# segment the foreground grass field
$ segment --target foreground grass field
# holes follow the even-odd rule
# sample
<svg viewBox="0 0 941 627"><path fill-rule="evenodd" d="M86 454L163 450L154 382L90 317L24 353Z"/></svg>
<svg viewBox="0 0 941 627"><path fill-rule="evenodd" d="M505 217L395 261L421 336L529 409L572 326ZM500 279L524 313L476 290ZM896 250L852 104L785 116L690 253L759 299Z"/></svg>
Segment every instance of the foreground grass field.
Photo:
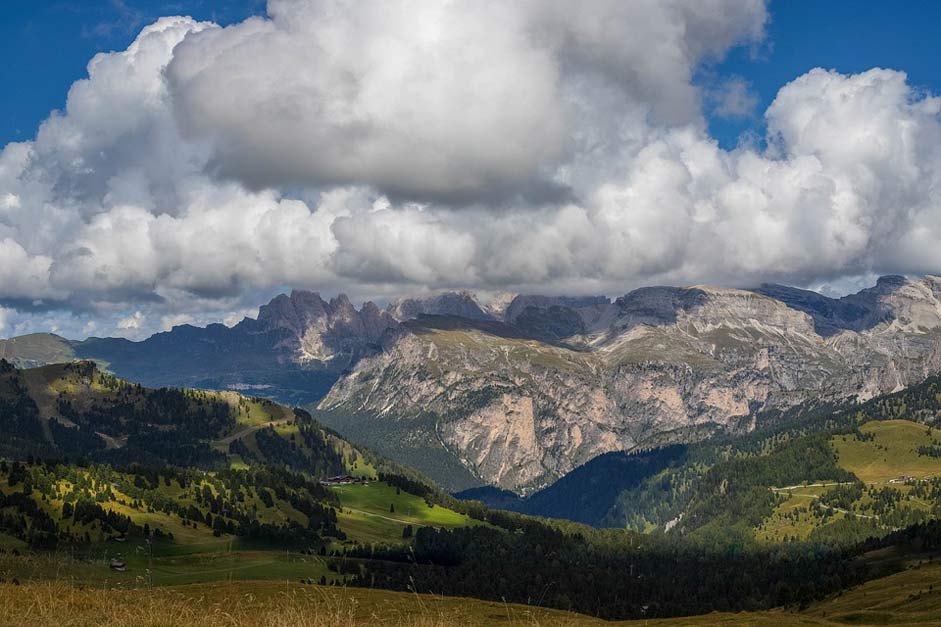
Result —
<svg viewBox="0 0 941 627"><path fill-rule="evenodd" d="M606 622L587 616L521 605L376 590L259 581L190 585L160 588L127 590L83 588L61 582L27 583L23 585L0 584L0 627L45 627L107 625L122 627L163 627L193 625L212 627L282 626L313 627L407 626L416 627L510 625L588 627L611 625L658 627L704 627L708 626L775 627L858 625L914 625L928 627L941 627L941 565L919 562L902 572L869 583L798 612L785 610L755 613L723 614L645 621Z"/></svg>

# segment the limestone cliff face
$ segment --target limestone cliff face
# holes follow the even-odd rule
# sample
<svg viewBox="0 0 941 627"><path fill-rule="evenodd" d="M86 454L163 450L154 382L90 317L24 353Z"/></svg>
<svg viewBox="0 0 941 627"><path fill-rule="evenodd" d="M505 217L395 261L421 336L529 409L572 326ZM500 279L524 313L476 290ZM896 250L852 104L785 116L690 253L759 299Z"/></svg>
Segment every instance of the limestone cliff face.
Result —
<svg viewBox="0 0 941 627"><path fill-rule="evenodd" d="M916 281L889 277L870 290L839 300L772 285L749 291L701 286L686 288L643 288L616 300L519 297L505 309L505 323L450 317L419 317L386 336L382 351L361 360L350 375L340 380L319 406L330 413L358 416L365 434L370 425L380 427L385 439L401 437L402 450L408 451L415 424L432 425L422 446L437 446L480 481L524 492L546 484L601 453L662 441L689 439L708 431L750 429L757 410L794 404L813 398L869 397L910 384L941 369L941 280L931 277ZM387 442L367 442L382 449ZM435 475L434 465L422 469Z"/></svg>

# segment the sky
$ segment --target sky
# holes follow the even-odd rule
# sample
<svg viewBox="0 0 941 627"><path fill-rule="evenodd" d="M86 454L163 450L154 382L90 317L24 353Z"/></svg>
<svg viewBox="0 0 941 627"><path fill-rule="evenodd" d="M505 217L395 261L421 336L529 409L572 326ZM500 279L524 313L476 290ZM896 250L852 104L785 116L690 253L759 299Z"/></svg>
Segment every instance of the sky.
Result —
<svg viewBox="0 0 941 627"><path fill-rule="evenodd" d="M280 291L295 287L383 302L394 296L452 289L617 296L641 285L711 283L747 287L769 280L842 294L871 284L876 275L941 273L941 83L938 3L784 2L756 0L420 1L286 0L4 0L0 10L0 73L0 297L0 337L47 330L73 337L120 335L137 339L181 323L234 322Z"/></svg>

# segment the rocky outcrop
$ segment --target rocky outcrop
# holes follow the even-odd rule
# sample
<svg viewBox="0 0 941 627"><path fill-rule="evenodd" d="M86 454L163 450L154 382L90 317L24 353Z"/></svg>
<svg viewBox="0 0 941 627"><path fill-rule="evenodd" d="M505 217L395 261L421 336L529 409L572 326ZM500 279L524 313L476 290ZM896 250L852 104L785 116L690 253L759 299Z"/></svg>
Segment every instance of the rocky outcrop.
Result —
<svg viewBox="0 0 941 627"><path fill-rule="evenodd" d="M356 415L367 434L369 421L383 425L384 442L367 442L381 449L402 434L394 448L406 451L418 420L427 436L420 446L438 446L481 482L525 492L546 484L599 454L658 442L687 439L718 430L749 430L756 413L763 408L788 406L810 399L868 398L915 382L941 369L941 281L934 277L912 280L889 277L870 289L840 300L777 285L746 291L706 286L642 288L610 302L605 299L517 297L505 310L506 328L451 320L445 325L423 317L405 324L380 353L361 360L350 375L339 381L320 405L342 432L345 416ZM435 466L421 468L436 477Z"/></svg>
<svg viewBox="0 0 941 627"><path fill-rule="evenodd" d="M93 338L80 342L69 342L50 337L41 341L26 337L14 347L28 346L27 352L42 363L80 358L99 360L118 376L153 387L189 387L242 390L292 404L306 404L320 400L338 378L360 359L380 351L382 338L398 326L398 322L371 302L357 310L343 294L327 302L314 292L294 291L289 295L281 295L261 307L257 319L246 318L232 328L214 323L203 328L182 324L137 343L119 338ZM47 360L42 356L50 353L64 356ZM68 350L53 350L58 345Z"/></svg>

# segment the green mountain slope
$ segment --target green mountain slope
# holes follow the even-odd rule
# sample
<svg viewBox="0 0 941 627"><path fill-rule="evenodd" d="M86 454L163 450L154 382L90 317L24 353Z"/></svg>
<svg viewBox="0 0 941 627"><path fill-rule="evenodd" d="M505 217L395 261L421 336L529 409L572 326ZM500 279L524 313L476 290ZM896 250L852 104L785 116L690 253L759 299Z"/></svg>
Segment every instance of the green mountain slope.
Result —
<svg viewBox="0 0 941 627"><path fill-rule="evenodd" d="M306 412L234 393L176 389L148 389L104 373L92 362L75 362L21 370L0 359L0 556L6 549L30 556L0 567L1 576L41 576L49 550L66 550L87 560L102 555L121 560L129 570L116 572L105 563L77 565L70 575L105 585L136 585L145 571L155 584L172 585L229 578L297 578L343 582L351 575L338 572L348 552L368 553L373 545L404 546L414 542L416 530L429 526L445 529L483 523L446 506L451 502L415 473L345 440L312 419ZM351 476L342 486L320 481L335 475Z"/></svg>
<svg viewBox="0 0 941 627"><path fill-rule="evenodd" d="M117 378L99 369L94 362L80 361L21 370L0 359L0 455L22 459L31 454L37 457L68 456L115 464L139 463L156 468L165 464L213 469L256 463L283 466L319 477L347 473L373 476L378 471L402 471L399 467L364 449L356 447L312 419L305 411L291 409L265 399L244 396L235 392L217 392L168 388L150 389Z"/></svg>
<svg viewBox="0 0 941 627"><path fill-rule="evenodd" d="M688 447L679 462L621 493L600 524L664 530L714 542L766 543L800 539L850 543L941 516L941 436L936 427L941 416L941 379L933 377L914 387L859 404L807 406L759 420L758 430L741 438L708 441Z"/></svg>

